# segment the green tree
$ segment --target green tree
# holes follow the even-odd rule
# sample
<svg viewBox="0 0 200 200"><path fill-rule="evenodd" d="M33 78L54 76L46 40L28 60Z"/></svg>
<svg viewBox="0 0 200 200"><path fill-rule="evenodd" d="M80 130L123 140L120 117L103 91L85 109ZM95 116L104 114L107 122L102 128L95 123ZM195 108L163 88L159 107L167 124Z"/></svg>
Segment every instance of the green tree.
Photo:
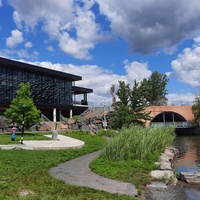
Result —
<svg viewBox="0 0 200 200"><path fill-rule="evenodd" d="M25 83L20 83L20 87L18 91L16 92L16 96L12 101L8 109L7 108L5 112L5 116L6 118L8 123L13 124L22 125L23 117L24 114L24 125L26 128L30 128L33 125L41 121L40 116L40 110L39 110L35 107L32 97L31 99L30 85L29 83L23 84Z"/></svg>
<svg viewBox="0 0 200 200"><path fill-rule="evenodd" d="M145 112L146 101L142 95L141 94L141 89L136 81L135 80L133 88L131 91L130 85L125 83L124 81L119 81L119 88L116 94L117 94L119 101L114 104L113 103L114 111L111 121L111 126L114 128L120 129L124 126L128 126L132 124L140 125L144 125L145 124L145 120L150 119L149 115L151 114Z"/></svg>
<svg viewBox="0 0 200 200"><path fill-rule="evenodd" d="M134 83L133 88L130 94L130 103L131 109L134 114L135 118L133 122L134 124L138 124L145 125L145 121L151 119L150 114L152 112L145 112L145 107L147 107L148 106L147 101L144 94L143 90L139 83L135 80Z"/></svg>
<svg viewBox="0 0 200 200"><path fill-rule="evenodd" d="M165 105L167 101L166 95L167 93L166 85L167 85L169 79L168 78L166 74L160 74L160 73L156 71L154 72L153 72L149 79L143 79L142 83L141 81L141 85L143 92L144 96L149 103L149 105Z"/></svg>
<svg viewBox="0 0 200 200"><path fill-rule="evenodd" d="M194 103L192 107L192 111L194 116L194 120L195 124L199 126L200 124L200 93L199 93L195 95L195 98Z"/></svg>

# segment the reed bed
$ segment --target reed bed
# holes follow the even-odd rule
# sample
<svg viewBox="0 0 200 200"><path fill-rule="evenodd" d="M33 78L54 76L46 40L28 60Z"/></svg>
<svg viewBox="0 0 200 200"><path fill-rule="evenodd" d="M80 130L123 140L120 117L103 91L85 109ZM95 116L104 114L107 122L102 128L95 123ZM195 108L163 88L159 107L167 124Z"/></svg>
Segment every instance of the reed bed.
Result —
<svg viewBox="0 0 200 200"><path fill-rule="evenodd" d="M166 146L171 146L175 137L174 129L176 128L172 127L146 127L132 126L132 127L124 129L121 130L120 133L109 142L106 147L102 153L102 156L106 159L112 161L117 161L132 160L134 159L142 161L150 159L152 156L157 155L164 151L164 150Z"/></svg>

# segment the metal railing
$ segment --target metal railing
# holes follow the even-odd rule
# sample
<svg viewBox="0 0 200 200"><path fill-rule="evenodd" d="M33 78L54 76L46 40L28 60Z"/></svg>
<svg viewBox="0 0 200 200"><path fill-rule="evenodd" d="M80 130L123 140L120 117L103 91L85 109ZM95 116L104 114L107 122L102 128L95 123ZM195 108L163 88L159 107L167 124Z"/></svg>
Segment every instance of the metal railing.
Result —
<svg viewBox="0 0 200 200"><path fill-rule="evenodd" d="M81 129L84 131L90 131L94 133L98 133L98 126L96 124L92 124L88 125L83 122L82 121L82 125Z"/></svg>
<svg viewBox="0 0 200 200"><path fill-rule="evenodd" d="M159 101L155 101L150 103L149 102L149 106L192 106L194 104L193 101L165 101L167 102Z"/></svg>
<svg viewBox="0 0 200 200"><path fill-rule="evenodd" d="M71 129L71 125L66 118L67 117L64 117L61 113L60 115L60 122L64 124L65 125L67 125L69 129Z"/></svg>
<svg viewBox="0 0 200 200"><path fill-rule="evenodd" d="M189 128L194 127L194 123L188 122L151 122L150 125L153 126L162 126L166 127L171 126L175 126L177 128Z"/></svg>
<svg viewBox="0 0 200 200"><path fill-rule="evenodd" d="M81 114L80 115L81 118L85 118L83 117L85 116L89 113L91 112L92 108L88 107L90 108L88 108Z"/></svg>
<svg viewBox="0 0 200 200"><path fill-rule="evenodd" d="M86 106L88 107L88 102L86 101L73 101L73 105Z"/></svg>
<svg viewBox="0 0 200 200"><path fill-rule="evenodd" d="M44 123L48 126L51 131L52 129L52 125L53 127L52 121L48 119L45 115L41 114L41 117Z"/></svg>

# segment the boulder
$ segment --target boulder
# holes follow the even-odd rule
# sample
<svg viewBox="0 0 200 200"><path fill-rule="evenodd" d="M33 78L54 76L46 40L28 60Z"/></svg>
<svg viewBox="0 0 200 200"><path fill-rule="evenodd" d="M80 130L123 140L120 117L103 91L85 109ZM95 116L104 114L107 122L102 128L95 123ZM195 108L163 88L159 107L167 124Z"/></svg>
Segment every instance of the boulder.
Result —
<svg viewBox="0 0 200 200"><path fill-rule="evenodd" d="M172 167L171 162L163 162L161 163L160 164L160 169L163 170L172 170Z"/></svg>
<svg viewBox="0 0 200 200"><path fill-rule="evenodd" d="M189 172L191 173L186 172L183 172L179 173L177 178L182 181L187 182L185 183L199 185L200 183L200 173L196 172L193 173Z"/></svg>
<svg viewBox="0 0 200 200"><path fill-rule="evenodd" d="M165 151L160 157L160 161L155 163L155 164L159 166L159 170L155 170L151 172L151 176L157 179L163 179L174 180L173 182L175 183L177 181L174 174L172 166L174 160L176 155L178 154L178 150L172 147L166 147Z"/></svg>
<svg viewBox="0 0 200 200"><path fill-rule="evenodd" d="M161 178L169 179L173 177L174 175L173 171L171 170L154 170L152 171L151 172L151 176L157 179L163 179Z"/></svg>
<svg viewBox="0 0 200 200"><path fill-rule="evenodd" d="M148 186L148 187L157 188L167 188L167 185L165 183L159 182L153 182L149 185Z"/></svg>

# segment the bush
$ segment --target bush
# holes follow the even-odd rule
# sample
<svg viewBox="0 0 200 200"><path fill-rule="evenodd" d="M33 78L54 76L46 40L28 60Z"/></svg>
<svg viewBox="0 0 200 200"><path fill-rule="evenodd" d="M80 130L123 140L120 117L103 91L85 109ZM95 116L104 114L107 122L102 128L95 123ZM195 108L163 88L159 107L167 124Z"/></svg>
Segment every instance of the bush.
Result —
<svg viewBox="0 0 200 200"><path fill-rule="evenodd" d="M112 140L108 143L106 147L102 153L102 156L106 159L112 161L137 160L147 160L152 158L152 156L157 155L164 151L165 147L169 145L172 145L174 138L175 138L174 127L145 127L145 128L138 126L133 126L131 127L126 129L122 129L118 135Z"/></svg>

